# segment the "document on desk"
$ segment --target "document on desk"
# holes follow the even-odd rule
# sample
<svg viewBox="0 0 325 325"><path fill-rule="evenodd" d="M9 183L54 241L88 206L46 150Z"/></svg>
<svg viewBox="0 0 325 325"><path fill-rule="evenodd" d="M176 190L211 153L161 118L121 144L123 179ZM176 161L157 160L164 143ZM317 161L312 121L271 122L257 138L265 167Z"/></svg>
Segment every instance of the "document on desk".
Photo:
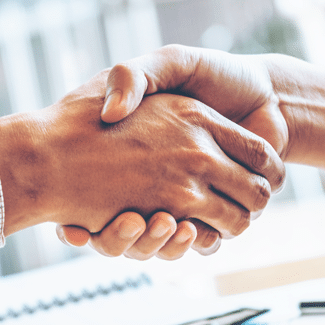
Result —
<svg viewBox="0 0 325 325"><path fill-rule="evenodd" d="M129 270L126 265L117 261L113 264L108 264L102 259L87 257L52 267L1 278L0 283L1 300L0 305L0 325L44 324L48 325L55 324L98 324L139 324L131 317L140 310L142 306L148 305L151 299L155 299L151 278L140 270L135 269ZM141 324L146 324L145 320L141 319Z"/></svg>
<svg viewBox="0 0 325 325"><path fill-rule="evenodd" d="M51 325L66 324L87 325L91 324L102 325L172 325L181 324L192 320L220 314L229 310L220 310L215 302L205 301L198 304L196 300L188 297L177 288L169 287L147 271L143 265L124 258L110 259L92 256L74 260L63 264L7 277L0 278L0 325Z"/></svg>
<svg viewBox="0 0 325 325"><path fill-rule="evenodd" d="M74 260L63 264L7 277L0 278L0 325L45 325L70 324L87 325L91 324L102 325L123 325L127 324L138 325L156 324L167 325L172 325L174 320L186 320L180 313L179 302L185 298L180 297L177 292L171 292L162 287L147 273L127 259L110 259L91 256Z"/></svg>
<svg viewBox="0 0 325 325"><path fill-rule="evenodd" d="M87 325L91 324L102 325L174 325L190 323L196 320L216 318L220 320L220 315L242 308L269 309L271 311L258 317L250 324L286 325L325 324L325 318L314 316L304 316L299 318L299 303L303 301L319 301L324 300L325 292L325 279L321 279L260 291L212 299L194 299L189 297L178 287L160 280L145 264L123 258L112 259L96 256L89 256L54 266L7 277L0 278L0 325L56 325L60 324L81 325Z"/></svg>

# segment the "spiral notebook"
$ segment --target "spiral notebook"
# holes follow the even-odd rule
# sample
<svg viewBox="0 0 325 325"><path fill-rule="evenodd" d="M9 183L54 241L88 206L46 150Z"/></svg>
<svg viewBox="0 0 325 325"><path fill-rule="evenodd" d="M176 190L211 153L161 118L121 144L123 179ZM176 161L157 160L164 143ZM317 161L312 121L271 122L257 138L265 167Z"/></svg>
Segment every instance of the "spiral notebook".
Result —
<svg viewBox="0 0 325 325"><path fill-rule="evenodd" d="M50 300L40 300L35 303L25 303L20 307L15 309L9 308L0 315L0 324L8 324L9 321L17 320L21 320L25 323L27 319L23 320L24 316L31 316L41 312L51 311L56 308L61 308L67 306L68 308L83 301L93 301L101 297L108 297L115 294L124 294L125 291L130 290L138 290L143 286L151 286L151 279L144 273L135 278L128 278L123 282L110 282L105 285L104 283L98 286L92 290L86 289L76 293L70 292L65 296L57 297L57 296Z"/></svg>
<svg viewBox="0 0 325 325"><path fill-rule="evenodd" d="M321 279L260 291L231 296L202 299L191 298L175 284L167 283L165 279L161 280L161 273L157 275L156 270L150 268L148 264L123 258L110 259L98 255L80 258L54 266L0 278L0 325L56 325L60 324L79 325L138 325L221 324L229 324L228 320L240 313L250 317L266 313L257 318L256 325L263 318L262 324L271 324L279 320L288 320L287 325L298 316L298 302L307 299L306 301L319 301L324 298L325 286L325 279ZM169 264L171 272L175 268L174 264ZM299 324L307 319L297 318ZM272 312L267 312L266 308L270 308ZM309 320L308 324L317 324Z"/></svg>
<svg viewBox="0 0 325 325"><path fill-rule="evenodd" d="M146 324L145 319L135 319L134 315L141 311L141 306L148 305L151 299L156 299L152 281L149 275L132 265L132 269L129 268L130 264L119 260L112 261L96 257L85 257L52 267L41 269L7 277L1 277L0 282L0 325L57 324Z"/></svg>
<svg viewBox="0 0 325 325"><path fill-rule="evenodd" d="M151 274L147 264L123 258L112 259L99 256L88 256L54 266L0 278L0 325L56 325L60 324L79 325L150 325L177 325L199 318L218 314L219 310L208 301L201 304L202 308L198 308L197 300L187 297L180 289L160 281L155 274Z"/></svg>
<svg viewBox="0 0 325 325"><path fill-rule="evenodd" d="M210 324L212 319L220 321L222 317L234 317L236 311L226 314L232 310L220 308L220 304L208 299L204 301L190 298L178 288L160 280L147 264L123 258L111 259L98 256L88 256L50 267L27 272L21 274L0 278L0 325L56 325L60 324L79 325L169 325L188 324L201 319L200 324ZM262 311L250 309L242 309L236 312L252 315L259 315Z"/></svg>
<svg viewBox="0 0 325 325"><path fill-rule="evenodd" d="M182 323L194 317L202 317L192 308L197 304L177 289L167 286L153 275L147 264L127 259L123 257L111 259L97 255L80 258L57 265L0 278L0 325L55 325L59 324L80 325L92 324L99 325L153 325L173 325ZM183 312L181 306L186 306Z"/></svg>

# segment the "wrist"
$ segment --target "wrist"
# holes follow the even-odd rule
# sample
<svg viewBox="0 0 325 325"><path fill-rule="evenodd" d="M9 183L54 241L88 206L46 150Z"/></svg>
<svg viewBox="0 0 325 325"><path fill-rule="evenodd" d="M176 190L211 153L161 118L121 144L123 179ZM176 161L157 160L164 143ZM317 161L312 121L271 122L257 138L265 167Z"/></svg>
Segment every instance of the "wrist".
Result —
<svg viewBox="0 0 325 325"><path fill-rule="evenodd" d="M295 58L283 55L275 54L263 55L263 59L268 70L273 87L274 94L278 99L278 106L286 122L289 134L287 148L283 158L287 162L306 164L321 167L325 167L325 143L324 139L325 131L325 71L316 66Z"/></svg>
<svg viewBox="0 0 325 325"><path fill-rule="evenodd" d="M47 177L44 172L44 157L40 142L42 141L40 135L41 128L38 128L36 121L32 114L14 114L0 119L0 127L1 131L0 140L0 177L2 184L4 198L4 202L6 209L6 217L4 227L4 234L6 236L23 229L37 224L43 222L43 202L44 190Z"/></svg>

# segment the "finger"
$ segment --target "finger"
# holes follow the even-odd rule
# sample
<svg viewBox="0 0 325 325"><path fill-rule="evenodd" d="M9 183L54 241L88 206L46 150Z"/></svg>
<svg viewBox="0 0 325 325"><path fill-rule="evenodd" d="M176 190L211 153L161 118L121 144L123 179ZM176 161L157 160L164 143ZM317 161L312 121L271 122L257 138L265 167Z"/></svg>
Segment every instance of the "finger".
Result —
<svg viewBox="0 0 325 325"><path fill-rule="evenodd" d="M86 229L76 226L66 226L60 225L58 224L56 228L57 235L58 237L64 244L68 245L79 246L85 246L90 238L90 233Z"/></svg>
<svg viewBox="0 0 325 325"><path fill-rule="evenodd" d="M140 260L146 260L154 256L165 244L176 231L177 225L175 219L169 214L165 212L157 212L148 221L146 230L143 234L133 246L129 248L125 254L125 256L135 259Z"/></svg>
<svg viewBox="0 0 325 325"><path fill-rule="evenodd" d="M255 212L251 212L251 215L250 220L256 220L259 216L260 218L261 213L262 215L263 209Z"/></svg>
<svg viewBox="0 0 325 325"><path fill-rule="evenodd" d="M286 150L284 146L285 141L283 139L288 137L287 131L287 124L282 114L278 108L278 106L273 103L267 103L259 109L253 112L246 117L238 124L240 125L254 134L255 134L266 140L268 144L270 144L280 156L282 160L284 160L282 156ZM281 185L281 178L276 175L272 175L272 171L266 168L265 171L265 176L269 179L271 186L275 182L280 182L280 185L274 187L273 192L277 193L281 191L284 187L285 183L285 177L283 176L282 183ZM263 121L263 123L256 123L256 121ZM282 173L285 174L285 169Z"/></svg>
<svg viewBox="0 0 325 325"><path fill-rule="evenodd" d="M269 182L263 177L250 172L245 168L230 159L225 158L225 161L221 161L220 157L210 164L209 171L205 174L206 179L210 184L209 189L215 194L235 204L237 204L248 211L252 212L259 211L265 208L271 196L271 188ZM222 165L222 173L219 172Z"/></svg>
<svg viewBox="0 0 325 325"><path fill-rule="evenodd" d="M215 111L200 103L204 106L204 110L209 112L207 120L209 122L204 126L209 129L209 130L220 147L230 158L257 174L261 175L267 179L271 186L271 191L279 191L284 186L285 174L285 168L282 161L274 149L267 141L255 134L227 119ZM215 121L219 121L216 125Z"/></svg>
<svg viewBox="0 0 325 325"><path fill-rule="evenodd" d="M271 195L271 188L267 179L248 170L240 164L228 157L222 149L218 145L216 140L214 141L206 131L202 130L205 141L201 141L200 146L200 154L192 155L191 164L188 165L189 171L192 175L198 176L206 182L209 190L213 192L216 196L221 197L230 202L236 204L247 211L258 211L266 207Z"/></svg>
<svg viewBox="0 0 325 325"><path fill-rule="evenodd" d="M185 253L191 246L195 240L197 235L197 232L194 224L189 221L183 221L178 223L176 232L167 242L156 254L158 258L166 260L174 260L178 259L184 255Z"/></svg>
<svg viewBox="0 0 325 325"><path fill-rule="evenodd" d="M89 242L90 246L103 255L108 256L118 256L122 254L134 244L146 229L146 224L144 219L138 214L134 212L125 212L117 217L114 221L104 228L101 232L96 234L92 234Z"/></svg>
<svg viewBox="0 0 325 325"><path fill-rule="evenodd" d="M114 123L124 118L133 112L139 105L146 91L148 83L144 72L140 69L132 66L132 59L131 62L119 64L113 67L108 76L106 97L103 109L101 115L102 121L109 123Z"/></svg>
<svg viewBox="0 0 325 325"><path fill-rule="evenodd" d="M197 235L195 240L193 244L192 243L192 248L201 254L206 256L214 253L220 248L221 242L221 238L219 232L210 226L199 220L195 219L191 219L191 221L196 228L197 232Z"/></svg>
<svg viewBox="0 0 325 325"><path fill-rule="evenodd" d="M199 57L199 51L180 45L168 45L146 55L118 64L112 68L108 78L106 98L101 116L103 121L109 123L117 122L127 116L137 108L145 94L152 94L158 91L164 91L170 89L175 89L184 84L189 79L196 69L197 64L200 62Z"/></svg>
<svg viewBox="0 0 325 325"><path fill-rule="evenodd" d="M226 239L230 239L235 237L242 233L250 224L250 212L234 202L230 201L226 198L215 194L211 191L209 191L198 205L197 212L190 215L190 220L197 219L209 226L218 231L222 238ZM209 235L212 236L213 232Z"/></svg>

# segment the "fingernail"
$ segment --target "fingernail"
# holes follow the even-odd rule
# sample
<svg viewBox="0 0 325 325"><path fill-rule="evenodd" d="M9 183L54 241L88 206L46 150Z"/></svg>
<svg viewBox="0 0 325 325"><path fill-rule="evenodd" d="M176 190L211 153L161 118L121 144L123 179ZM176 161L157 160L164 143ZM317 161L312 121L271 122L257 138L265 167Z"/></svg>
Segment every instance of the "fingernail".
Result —
<svg viewBox="0 0 325 325"><path fill-rule="evenodd" d="M149 236L153 238L160 238L162 237L168 232L169 228L170 227L168 227L162 223L158 221L158 223L156 220L150 228L149 231Z"/></svg>
<svg viewBox="0 0 325 325"><path fill-rule="evenodd" d="M103 114L107 113L109 110L119 105L121 101L122 96L122 92L118 90L110 93L106 99L105 104L103 110Z"/></svg>
<svg viewBox="0 0 325 325"><path fill-rule="evenodd" d="M119 226L118 231L119 238L120 237L123 239L130 239L136 236L139 232L141 230L137 224L130 221L131 220L125 220L127 221L123 221Z"/></svg>
<svg viewBox="0 0 325 325"><path fill-rule="evenodd" d="M87 244L89 239L90 239L90 235L88 231L85 229L78 227L71 226L66 228L66 232L64 237L64 241L75 247L79 247L83 246Z"/></svg>

